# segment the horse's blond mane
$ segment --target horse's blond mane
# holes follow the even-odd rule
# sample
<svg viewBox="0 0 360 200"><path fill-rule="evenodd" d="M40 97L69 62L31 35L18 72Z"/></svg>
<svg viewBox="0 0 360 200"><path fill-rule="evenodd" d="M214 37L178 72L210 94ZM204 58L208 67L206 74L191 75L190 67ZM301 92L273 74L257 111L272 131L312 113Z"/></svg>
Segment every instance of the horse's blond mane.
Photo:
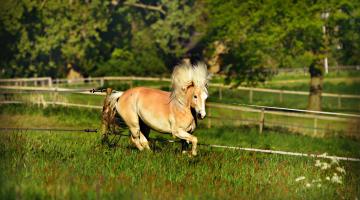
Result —
<svg viewBox="0 0 360 200"><path fill-rule="evenodd" d="M187 63L183 63L174 67L174 69L172 75L172 92L171 97L172 99L176 98L179 102L183 103L185 95L185 90L188 86L192 85L196 87L200 87L205 89L207 92L206 87L208 80L208 73L206 65L203 63L197 63L196 65L192 65Z"/></svg>
<svg viewBox="0 0 360 200"><path fill-rule="evenodd" d="M192 80L195 87L205 87L208 81L208 75L207 66L203 63L198 63L195 65L193 65L193 78Z"/></svg>

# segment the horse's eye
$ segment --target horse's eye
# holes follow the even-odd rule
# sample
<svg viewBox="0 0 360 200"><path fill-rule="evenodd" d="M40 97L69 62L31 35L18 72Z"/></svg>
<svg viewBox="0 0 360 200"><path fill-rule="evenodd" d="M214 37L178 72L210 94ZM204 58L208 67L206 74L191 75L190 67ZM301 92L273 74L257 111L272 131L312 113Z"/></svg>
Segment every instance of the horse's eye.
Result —
<svg viewBox="0 0 360 200"><path fill-rule="evenodd" d="M197 97L197 95L194 95L195 100Z"/></svg>

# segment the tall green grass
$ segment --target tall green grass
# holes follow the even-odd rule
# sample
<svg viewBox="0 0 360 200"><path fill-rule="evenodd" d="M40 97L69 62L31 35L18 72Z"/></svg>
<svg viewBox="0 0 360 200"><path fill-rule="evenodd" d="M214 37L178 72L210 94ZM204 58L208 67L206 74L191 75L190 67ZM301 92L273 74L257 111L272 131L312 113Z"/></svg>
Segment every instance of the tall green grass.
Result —
<svg viewBox="0 0 360 200"><path fill-rule="evenodd" d="M95 133L71 133L26 131L20 132L8 132L0 131L0 199L123 199L270 199L354 199L360 197L360 163L340 162L339 166L346 170L346 174L342 175L342 184L334 183L325 179L337 172L335 165L325 171L315 166L315 159L244 152L232 150L219 150L200 145L199 154L196 158L181 155L179 143L152 143L153 152L140 152L132 146L127 138L122 138L114 148L101 144L99 135ZM201 143L213 143L270 149L298 151L353 156L359 156L360 145L358 141L342 138L328 138L322 139L286 134L286 130L265 129L264 134L258 134L255 127L215 127L207 130L200 121L200 126L195 133ZM2 127L9 126L16 120L24 120L23 124L17 126L46 126L48 121L58 121L58 127L99 127L100 112L96 110L54 107L40 108L23 106L0 106L1 121L11 124L1 124ZM306 176L305 180L295 181L299 176ZM31 121L36 118L43 119L43 122ZM150 137L160 137L155 133L151 133ZM317 180L321 179L319 188Z"/></svg>

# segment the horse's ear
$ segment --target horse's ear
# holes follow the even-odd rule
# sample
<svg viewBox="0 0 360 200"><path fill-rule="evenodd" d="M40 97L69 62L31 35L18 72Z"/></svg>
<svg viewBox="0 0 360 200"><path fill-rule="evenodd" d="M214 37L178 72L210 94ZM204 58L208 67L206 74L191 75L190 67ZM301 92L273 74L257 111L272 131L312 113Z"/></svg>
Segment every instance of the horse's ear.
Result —
<svg viewBox="0 0 360 200"><path fill-rule="evenodd" d="M182 91L185 92L186 92L189 87L194 86L193 82L192 81L190 82L184 86L182 87Z"/></svg>

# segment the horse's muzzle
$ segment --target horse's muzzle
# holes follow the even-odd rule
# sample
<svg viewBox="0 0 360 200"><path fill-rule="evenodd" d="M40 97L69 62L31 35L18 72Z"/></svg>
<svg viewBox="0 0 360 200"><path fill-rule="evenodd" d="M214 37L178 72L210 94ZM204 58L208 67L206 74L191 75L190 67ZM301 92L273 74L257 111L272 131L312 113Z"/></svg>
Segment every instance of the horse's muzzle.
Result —
<svg viewBox="0 0 360 200"><path fill-rule="evenodd" d="M206 114L197 113L197 118L202 120L203 119L206 117Z"/></svg>

